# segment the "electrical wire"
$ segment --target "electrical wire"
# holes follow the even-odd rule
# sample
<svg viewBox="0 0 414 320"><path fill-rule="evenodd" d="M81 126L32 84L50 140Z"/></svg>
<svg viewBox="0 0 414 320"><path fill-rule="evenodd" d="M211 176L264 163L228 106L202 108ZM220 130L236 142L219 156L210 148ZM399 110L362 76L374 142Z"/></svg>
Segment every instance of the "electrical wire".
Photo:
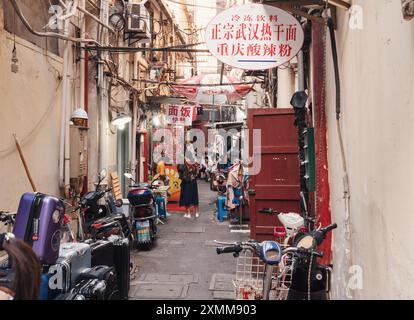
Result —
<svg viewBox="0 0 414 320"><path fill-rule="evenodd" d="M98 46L102 45L101 44L95 40L91 39L73 38L75 37L66 36L62 34L51 32L39 32L34 30L26 18L23 14L19 6L16 1L17 0L10 0L11 3L15 11L19 17L23 24L27 29L28 31L37 36L42 37L46 37L57 38L62 40L80 43L93 43Z"/></svg>
<svg viewBox="0 0 414 320"><path fill-rule="evenodd" d="M189 49L187 48L198 46L204 44L204 41L199 43L171 46L156 48L151 48L129 47L124 47L102 46L92 46L88 45L84 48L87 50L98 51L104 51L122 53L145 52L155 52L159 51L164 52L211 52L206 49Z"/></svg>
<svg viewBox="0 0 414 320"><path fill-rule="evenodd" d="M22 142L20 143L22 147L28 142L32 135L36 133L47 118L51 113L56 104L56 96L58 92L62 82L62 78L60 78L55 90L54 95L51 100L48 107L41 117L37 124L29 132L24 138L20 140ZM6 157L10 154L15 151L15 146L14 144L6 149L0 150L0 159L2 159Z"/></svg>
<svg viewBox="0 0 414 320"><path fill-rule="evenodd" d="M247 82L227 83L219 84L221 83L213 84L207 84L193 83L195 84L186 83L180 84L180 83L164 81L146 80L140 80L138 81L149 83L156 83L164 85L180 86L185 87L209 87L228 86L232 86L243 85L254 84L252 85L263 83L261 82L255 81Z"/></svg>
<svg viewBox="0 0 414 320"><path fill-rule="evenodd" d="M217 6L215 7L200 5L185 3L180 2L172 0L167 0L165 1L169 2L182 5L184 6L188 6L197 8L212 9L216 9L214 10L221 9L226 9L226 7L221 7Z"/></svg>

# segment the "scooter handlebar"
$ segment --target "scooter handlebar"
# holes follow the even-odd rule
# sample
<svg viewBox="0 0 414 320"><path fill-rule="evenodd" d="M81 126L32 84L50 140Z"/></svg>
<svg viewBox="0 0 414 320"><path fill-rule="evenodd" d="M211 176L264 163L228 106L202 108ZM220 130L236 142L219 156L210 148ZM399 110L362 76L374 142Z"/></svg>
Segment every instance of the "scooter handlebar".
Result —
<svg viewBox="0 0 414 320"><path fill-rule="evenodd" d="M278 214L280 213L276 211L271 208L262 208L264 209L260 209L259 212L265 214L273 215L274 214Z"/></svg>
<svg viewBox="0 0 414 320"><path fill-rule="evenodd" d="M321 232L325 235L332 230L337 228L337 224L335 223L330 225L329 225L321 230Z"/></svg>
<svg viewBox="0 0 414 320"><path fill-rule="evenodd" d="M216 250L217 254L230 253L240 253L242 251L242 247L239 245L234 245L236 246L224 247L218 247Z"/></svg>
<svg viewBox="0 0 414 320"><path fill-rule="evenodd" d="M318 251L307 249L301 248L297 248L296 252L309 255L313 255L321 258L322 257L324 256L324 253L320 251Z"/></svg>

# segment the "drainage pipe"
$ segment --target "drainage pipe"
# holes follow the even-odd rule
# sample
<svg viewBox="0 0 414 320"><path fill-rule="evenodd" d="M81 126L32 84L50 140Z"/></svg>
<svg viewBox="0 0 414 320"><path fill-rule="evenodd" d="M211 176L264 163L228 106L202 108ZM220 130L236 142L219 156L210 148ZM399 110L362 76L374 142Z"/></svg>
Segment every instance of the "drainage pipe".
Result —
<svg viewBox="0 0 414 320"><path fill-rule="evenodd" d="M16 13L24 25L28 30L28 31L37 36L42 37L48 37L55 38L67 41L75 42L80 43L93 43L98 46L101 46L101 44L95 40L93 39L74 38L67 35L51 32L39 32L34 30L20 9L20 8L17 3L16 0L10 0L11 3L16 12Z"/></svg>
<svg viewBox="0 0 414 320"><path fill-rule="evenodd" d="M64 189L66 184L64 173L65 173L65 152L66 130L66 124L69 120L67 117L68 112L67 111L68 106L67 105L68 86L69 78L68 66L69 62L69 54L70 46L69 41L64 41L63 66L63 72L62 89L61 112L61 124L60 143L59 166L59 184L60 188ZM69 28L69 23L68 19L65 23L65 34L68 34Z"/></svg>

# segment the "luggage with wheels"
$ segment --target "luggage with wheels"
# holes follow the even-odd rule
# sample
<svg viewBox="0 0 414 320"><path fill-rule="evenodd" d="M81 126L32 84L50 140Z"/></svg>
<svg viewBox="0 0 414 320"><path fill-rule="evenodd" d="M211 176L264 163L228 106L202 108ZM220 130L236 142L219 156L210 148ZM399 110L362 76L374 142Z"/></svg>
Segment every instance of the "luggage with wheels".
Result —
<svg viewBox="0 0 414 320"><path fill-rule="evenodd" d="M86 270L79 276L79 281L94 279L101 281L105 281L105 291L103 295L104 300L119 300L119 294L116 273L115 268L102 265L100 266L96 266Z"/></svg>
<svg viewBox="0 0 414 320"><path fill-rule="evenodd" d="M63 202L56 198L39 193L25 193L21 198L13 231L17 239L22 240L32 246L33 250L39 258L41 264L47 265L51 265L55 264L59 254L60 242L62 235L61 229L63 224L64 212L64 206Z"/></svg>
<svg viewBox="0 0 414 320"><path fill-rule="evenodd" d="M74 294L83 295L86 299L87 300L105 300L106 287L106 283L104 280L92 279L85 279L77 283L75 287L71 290L71 293Z"/></svg>
<svg viewBox="0 0 414 320"><path fill-rule="evenodd" d="M108 239L114 244L114 259L118 285L120 299L127 300L129 295L130 283L130 271L131 267L130 258L130 241L126 238L122 238L118 236L113 236Z"/></svg>
<svg viewBox="0 0 414 320"><path fill-rule="evenodd" d="M68 292L70 293L61 294L57 296L54 300L86 300L84 296L79 294Z"/></svg>
<svg viewBox="0 0 414 320"><path fill-rule="evenodd" d="M65 293L71 288L75 286L81 273L87 269L91 268L91 248L88 244L84 243L65 243L61 245L61 246L57 263L60 267L61 274L63 279L63 289Z"/></svg>
<svg viewBox="0 0 414 320"><path fill-rule="evenodd" d="M91 257L92 255L91 265L92 267L100 265L105 265L110 267L114 266L114 246L112 242L110 241L104 240L100 240L96 242L91 241L87 243L90 244L91 248Z"/></svg>

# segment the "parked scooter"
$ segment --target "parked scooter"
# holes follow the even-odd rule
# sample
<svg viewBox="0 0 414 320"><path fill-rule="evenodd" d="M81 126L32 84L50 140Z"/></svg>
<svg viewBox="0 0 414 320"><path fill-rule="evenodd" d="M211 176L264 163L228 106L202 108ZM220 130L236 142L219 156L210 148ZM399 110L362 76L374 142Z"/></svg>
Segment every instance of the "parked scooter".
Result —
<svg viewBox="0 0 414 320"><path fill-rule="evenodd" d="M330 289L331 267L318 263L318 258L323 257L323 252L317 251L317 247L322 244L325 239L327 234L332 230L337 228L337 224L333 224L321 229L308 232L304 231L300 225L299 220L292 220L291 224L293 233L290 247L284 249L284 255L291 255L291 259L292 277L287 300L328 300ZM265 214L281 214L271 209L266 208L258 211Z"/></svg>
<svg viewBox="0 0 414 320"><path fill-rule="evenodd" d="M130 227L125 215L116 211L117 204L112 195L112 188L103 189L102 183L106 176L106 172L104 169L99 175L99 179L95 191L88 192L81 198L79 204L73 209L73 213L79 209L83 211L83 219L84 224L83 228L87 236L95 240L107 238L112 235L119 235L125 238L130 238L132 241ZM107 199L105 205L99 204L99 201L107 195Z"/></svg>
<svg viewBox="0 0 414 320"><path fill-rule="evenodd" d="M16 213L7 212L3 211L0 211L0 222L4 224L5 227L7 232L12 232L14 224L15 224L16 217Z"/></svg>
<svg viewBox="0 0 414 320"><path fill-rule="evenodd" d="M273 267L279 264L283 253L281 246L277 242L273 241L267 241L259 242L254 240L250 240L246 242L238 242L226 247L220 247L216 249L217 254L228 253L233 253L233 256L237 258L242 251L247 250L258 256L265 266L264 272L263 285L263 300L269 300L271 287L272 285ZM252 266L248 267L251 268Z"/></svg>
<svg viewBox="0 0 414 320"><path fill-rule="evenodd" d="M135 240L135 246L144 250L150 250L155 242L158 231L157 223L158 219L156 204L154 195L152 189L152 184L143 183L137 184L132 175L128 173L125 173L125 177L131 180L133 184L130 188L129 192L127 196L130 204L130 208L131 212L130 215L132 230Z"/></svg>
<svg viewBox="0 0 414 320"><path fill-rule="evenodd" d="M327 233L336 228L337 228L337 224L333 224L319 230L308 232L310 233L299 233L294 237L293 246L297 248L297 252L293 251L295 262L292 275L292 282L288 296L288 300L328 300L329 298L331 274L332 270L331 266L328 266L318 263L318 258L323 257L323 252L319 252L315 249L325 240Z"/></svg>

